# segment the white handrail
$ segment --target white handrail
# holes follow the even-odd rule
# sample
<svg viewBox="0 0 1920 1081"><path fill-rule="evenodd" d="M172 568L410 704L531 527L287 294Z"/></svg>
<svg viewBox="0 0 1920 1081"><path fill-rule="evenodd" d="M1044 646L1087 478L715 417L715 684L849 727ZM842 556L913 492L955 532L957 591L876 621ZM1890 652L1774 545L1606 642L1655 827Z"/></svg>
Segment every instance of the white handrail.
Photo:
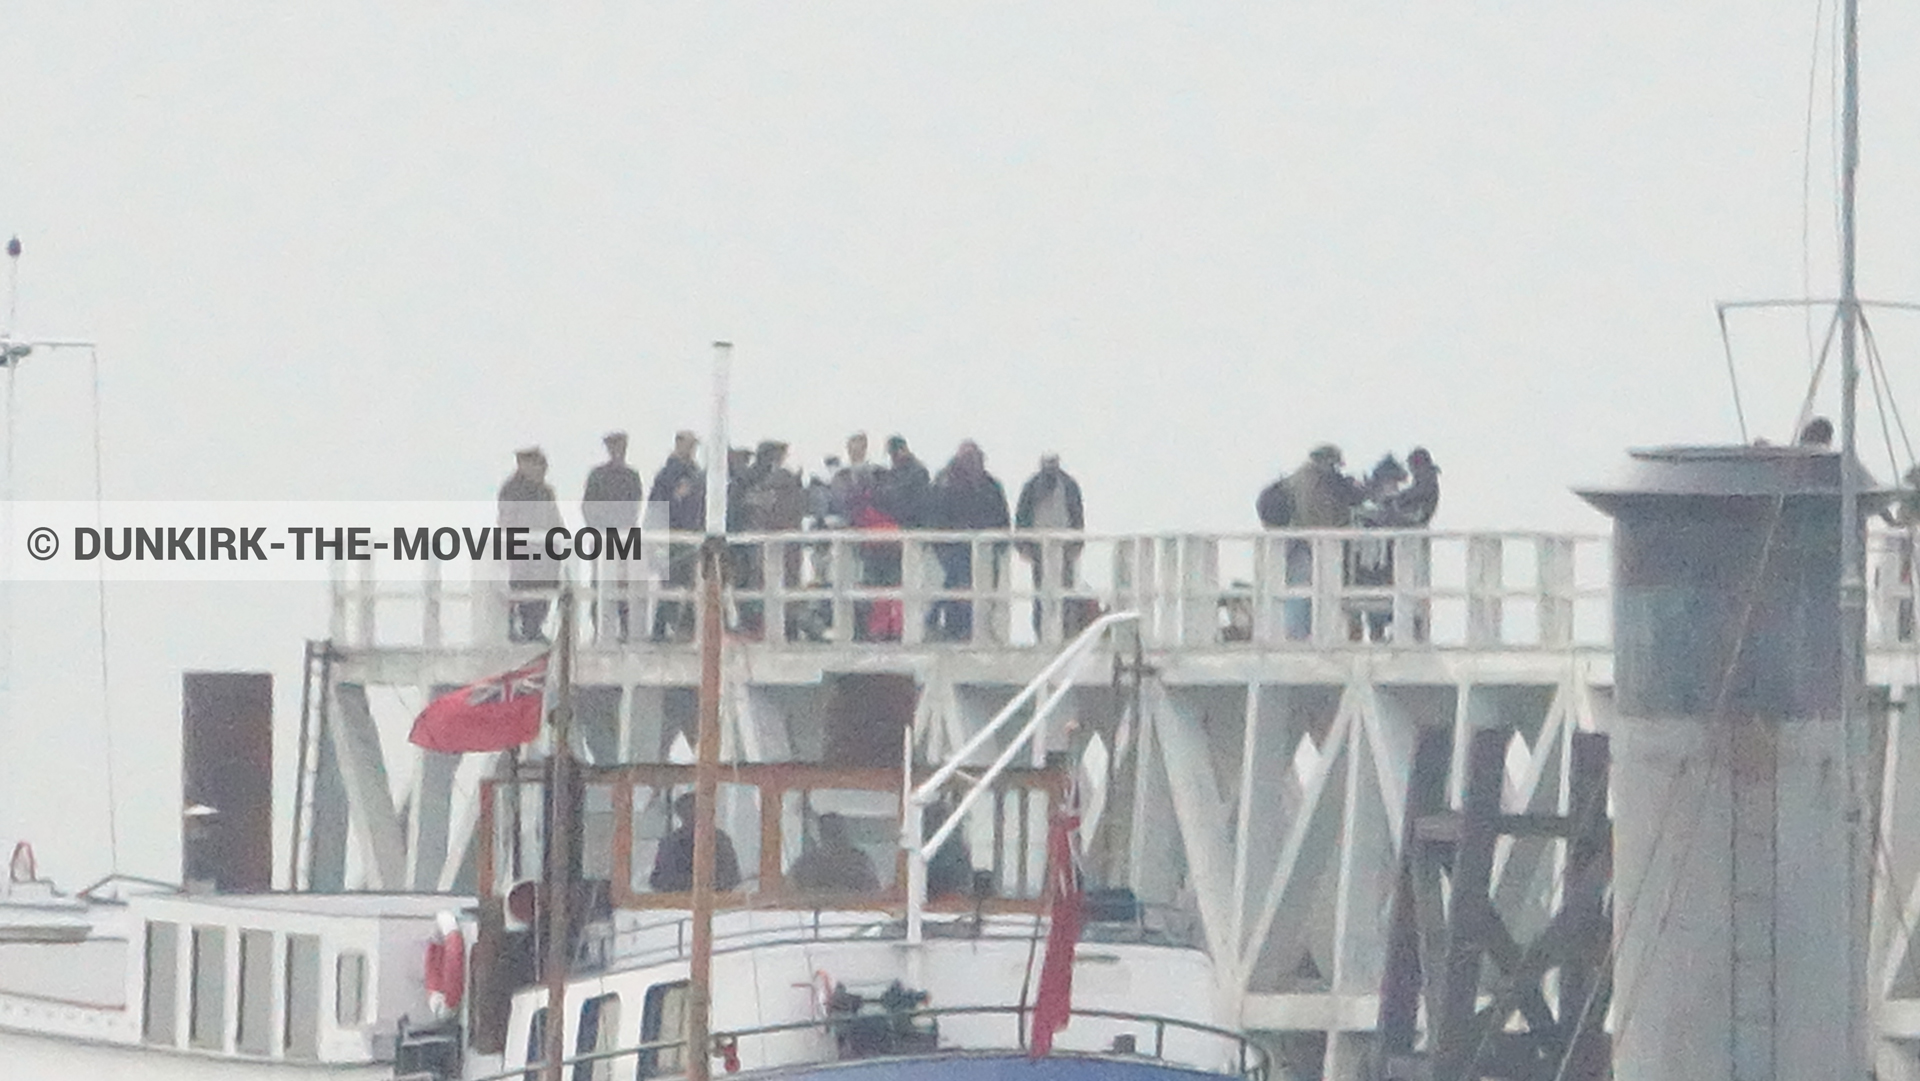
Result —
<svg viewBox="0 0 1920 1081"><path fill-rule="evenodd" d="M937 790L976 752L998 733L1024 705L1065 668L1083 659L1095 643L1110 627L1139 620L1138 612L1125 611L1105 614L1094 620L1046 666L974 736L958 750L926 781L912 791L911 801L914 806L925 806ZM1031 737L1039 722L1044 720L1046 710L1059 695L1057 691L1034 715L1022 732L1010 744L1001 758L1010 762L1009 754L1016 751ZM998 761L975 783L975 789L990 782L1004 767L1004 762Z"/></svg>
<svg viewBox="0 0 1920 1081"><path fill-rule="evenodd" d="M1079 665L1111 628L1140 619L1137 611L1111 612L1094 620L970 740L920 786L912 789L904 801L900 842L908 857L907 941L916 944L921 941L928 864L978 800L1041 729L1074 682ZM1068 677L1038 704L1029 720L984 773L974 780L960 802L929 839L922 839L924 824L920 812L968 758L1006 725L1020 708L1039 694L1041 688L1064 673ZM903 792L910 784L911 752L903 765Z"/></svg>

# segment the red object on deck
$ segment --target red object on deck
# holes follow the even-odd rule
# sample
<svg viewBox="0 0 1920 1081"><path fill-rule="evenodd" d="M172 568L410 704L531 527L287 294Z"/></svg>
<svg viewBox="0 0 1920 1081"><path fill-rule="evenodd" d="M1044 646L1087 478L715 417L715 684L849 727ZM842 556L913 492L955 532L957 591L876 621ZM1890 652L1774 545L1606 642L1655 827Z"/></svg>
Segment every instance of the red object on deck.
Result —
<svg viewBox="0 0 1920 1081"><path fill-rule="evenodd" d="M862 631L869 641L895 641L901 638L904 626L904 615L902 602L896 599L879 599L871 602L866 612ZM898 532L900 527L894 519L867 504L860 507L853 514L853 524L857 529L881 532ZM861 550L864 557L880 563L891 558L894 564L899 564L898 545L864 544Z"/></svg>
<svg viewBox="0 0 1920 1081"><path fill-rule="evenodd" d="M415 720L408 741L427 750L449 753L501 751L530 742L539 733L548 656L543 654L524 667L468 685L434 699Z"/></svg>
<svg viewBox="0 0 1920 1081"><path fill-rule="evenodd" d="M425 984L429 998L429 1007L437 1019L443 1020L456 1015L465 990L465 946L463 933L457 929L438 933L428 944L425 961Z"/></svg>
<svg viewBox="0 0 1920 1081"><path fill-rule="evenodd" d="M1047 906L1051 922L1034 1006L1030 1058L1049 1055L1055 1034L1070 1021L1074 955L1083 920L1083 898L1073 846L1073 835L1079 825L1078 814L1056 807L1051 817L1048 848Z"/></svg>

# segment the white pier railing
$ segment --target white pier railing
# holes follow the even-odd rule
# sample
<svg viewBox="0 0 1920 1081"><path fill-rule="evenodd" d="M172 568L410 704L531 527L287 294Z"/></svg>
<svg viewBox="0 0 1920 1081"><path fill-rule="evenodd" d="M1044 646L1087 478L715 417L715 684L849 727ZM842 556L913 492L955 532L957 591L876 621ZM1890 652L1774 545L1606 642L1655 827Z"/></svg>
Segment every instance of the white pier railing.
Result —
<svg viewBox="0 0 1920 1081"><path fill-rule="evenodd" d="M793 647L858 642L879 649L939 645L1056 650L1104 611L1135 610L1148 648L1339 649L1554 649L1605 646L1609 640L1609 547L1603 536L1559 533L1343 530L1110 535L1030 532L813 532L729 537L728 625L742 635ZM498 566L382 560L335 564L330 635L344 648L458 648L507 642L518 604L552 602L557 589L513 589ZM694 592L687 570L700 537L675 535L653 546L657 557L621 568L574 563L568 570L593 645L605 649L690 646Z"/></svg>
<svg viewBox="0 0 1920 1081"><path fill-rule="evenodd" d="M1338 649L1521 650L1609 647L1611 544L1604 535L1510 531L1473 532L1343 530L1108 535L1028 532L809 532L729 538L728 619L737 634L791 647L857 642L879 649L947 644L1056 650L1104 611L1138 611L1143 644L1156 649L1334 650ZM505 643L515 603L547 601L549 629L556 589L513 589L498 564L404 562L382 559L334 565L330 634L345 648L458 648ZM593 648L690 647L695 592L687 572L701 537L675 534L651 546L658 557L622 567L573 563L567 570ZM1869 645L1910 648L1916 637L1915 539L1906 531L1875 530L1869 539Z"/></svg>

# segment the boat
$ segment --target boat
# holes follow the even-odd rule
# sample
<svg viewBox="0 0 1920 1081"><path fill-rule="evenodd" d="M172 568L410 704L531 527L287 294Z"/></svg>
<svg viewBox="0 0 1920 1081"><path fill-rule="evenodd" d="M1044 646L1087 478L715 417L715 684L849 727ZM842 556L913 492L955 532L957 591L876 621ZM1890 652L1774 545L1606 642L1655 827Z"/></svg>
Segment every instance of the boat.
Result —
<svg viewBox="0 0 1920 1081"><path fill-rule="evenodd" d="M71 1071L123 1076L386 1077L416 1081L517 1077L707 1077L714 1071L793 1077L995 1076L1013 1062L1042 1076L1265 1078L1269 1053L1238 1030L1193 923L1152 910L1125 889L1082 890L1077 848L1125 809L1105 797L1104 744L1062 740L1065 704L1082 668L1126 653L1133 613L1105 613L1085 627L967 743L935 762L917 753L911 715L861 761L721 759L719 731L726 537L705 537L699 623L705 652L695 761L582 761L570 731L580 612L611 609L610 598L561 585L554 645L505 644L517 672L547 649L537 737L496 756L478 790L470 892L316 889L324 801L309 786L297 796L294 891L226 890L219 868L193 868L186 887L116 889L66 897L37 876L25 846L0 901L0 1049L50 1078ZM355 773L353 737L310 731L301 717L302 784ZM214 828L234 809L207 795L189 796L188 835Z"/></svg>

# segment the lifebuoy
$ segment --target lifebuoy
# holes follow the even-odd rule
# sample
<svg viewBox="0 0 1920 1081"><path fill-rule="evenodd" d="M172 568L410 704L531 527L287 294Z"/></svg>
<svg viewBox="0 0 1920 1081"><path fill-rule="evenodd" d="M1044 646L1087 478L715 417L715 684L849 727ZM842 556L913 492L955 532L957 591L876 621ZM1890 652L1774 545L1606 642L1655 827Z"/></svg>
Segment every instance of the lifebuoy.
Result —
<svg viewBox="0 0 1920 1081"><path fill-rule="evenodd" d="M814 1019L826 1019L830 1012L830 1004L835 987L833 979L822 969L816 969L808 985L810 992Z"/></svg>
<svg viewBox="0 0 1920 1081"><path fill-rule="evenodd" d="M427 948L425 962L425 983L428 994L428 1006L435 1019L443 1021L451 1019L457 1014L464 990L465 943L458 922L452 913L442 911L436 918L436 931Z"/></svg>

